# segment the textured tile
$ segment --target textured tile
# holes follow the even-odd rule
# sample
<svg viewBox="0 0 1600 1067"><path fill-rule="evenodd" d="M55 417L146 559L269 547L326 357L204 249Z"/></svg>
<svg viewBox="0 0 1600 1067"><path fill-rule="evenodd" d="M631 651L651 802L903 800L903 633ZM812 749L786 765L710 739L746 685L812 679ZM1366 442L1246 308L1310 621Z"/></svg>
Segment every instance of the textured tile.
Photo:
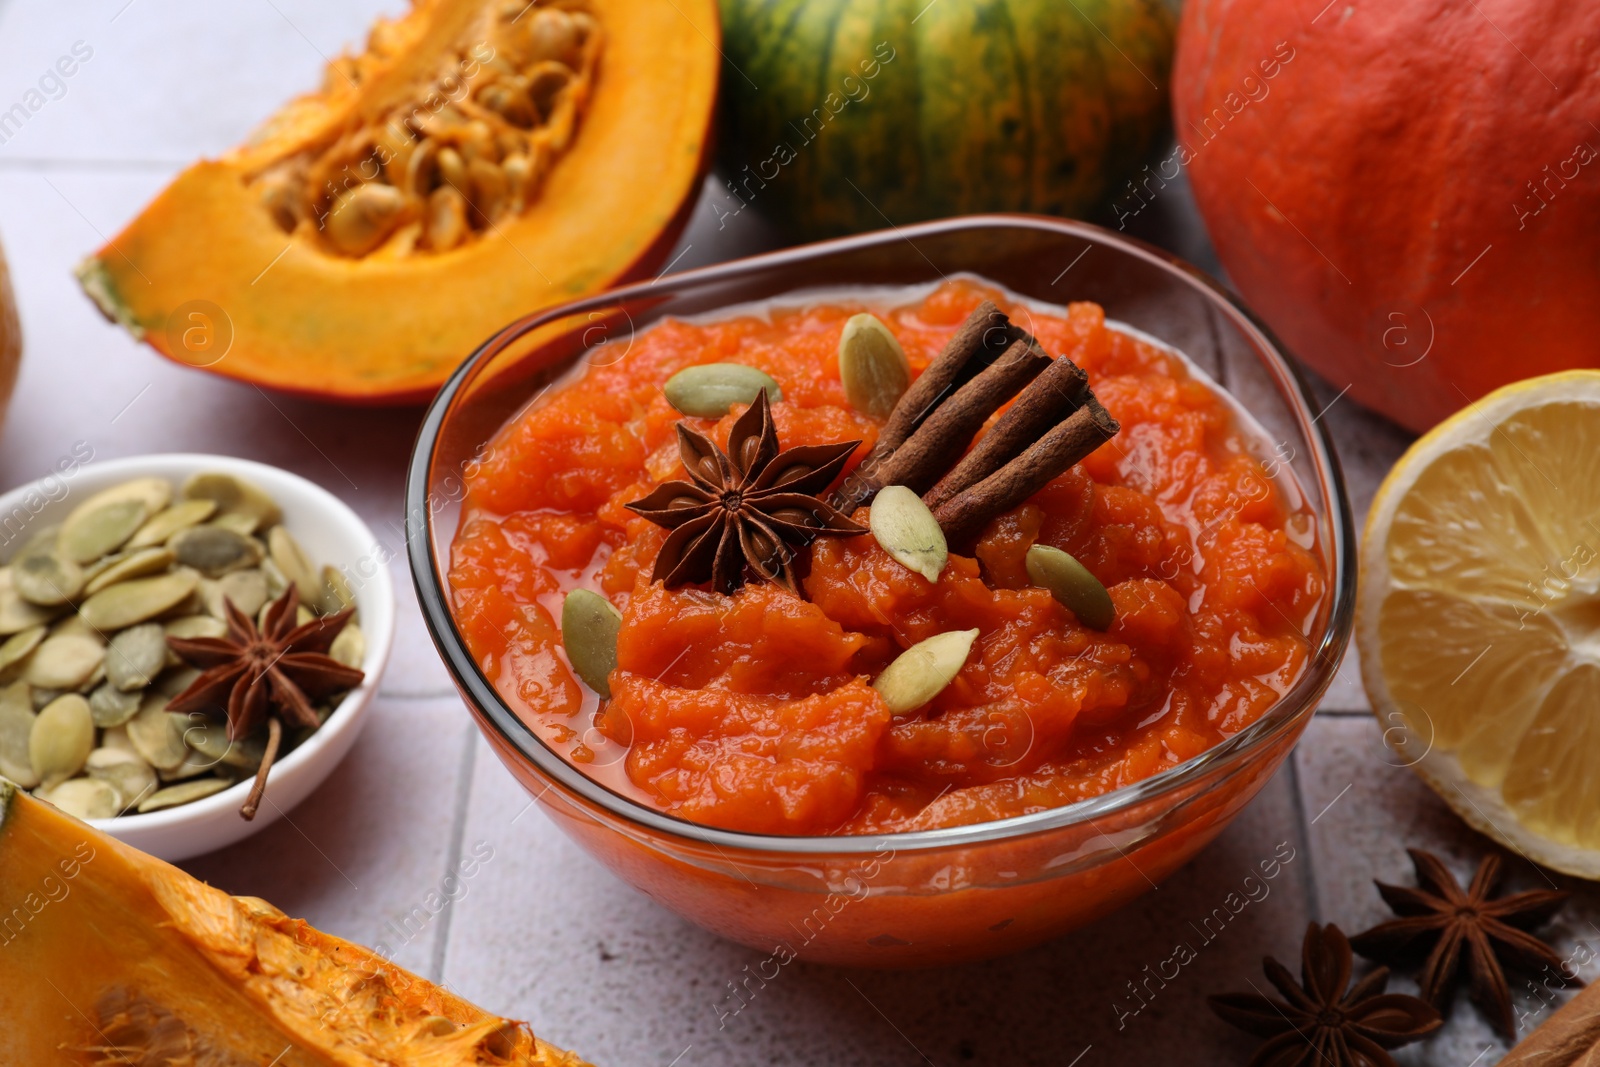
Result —
<svg viewBox="0 0 1600 1067"><path fill-rule="evenodd" d="M726 983L742 980L765 957L702 932L630 890L586 856L535 808L486 747L479 746L463 845L494 850L468 895L456 905L443 972L453 989L488 1006L532 1020L537 1032L605 1064L680 1064L900 1064L957 1062L1064 1065L1091 1043L1083 1063L1186 1062L1196 1043L1225 1051L1232 1038L1203 1009L1203 997L1255 975L1261 950L1296 942L1306 920L1304 854L1287 774L1280 774L1217 842L1162 887L1088 929L1020 955L976 965L906 973L860 972L791 963L735 1013ZM1279 848L1294 850L1263 896L1206 943L1194 927ZM1191 944L1197 957L1140 1009L1125 986L1172 956L1179 941Z"/></svg>
<svg viewBox="0 0 1600 1067"><path fill-rule="evenodd" d="M1381 725L1369 715L1315 717L1295 754L1309 827L1310 867L1315 874L1321 916L1353 934L1391 916L1371 883L1375 879L1402 885L1416 884L1405 847L1419 847L1440 855L1464 884L1482 857L1499 847L1466 826L1382 741ZM1508 853L1507 890L1557 887L1576 893L1560 917L1541 932L1566 957L1587 964L1578 968L1587 980L1600 974L1600 886L1548 872ZM1506 1047L1481 1020L1463 995L1458 997L1444 1031L1417 1052L1411 1062L1432 1067L1461 1067L1490 1047L1482 1062L1494 1063ZM1565 994L1534 994L1522 981L1512 981L1519 1009L1535 1024L1546 1014L1545 999L1560 1000ZM1392 989L1414 993L1416 987L1407 974L1393 980Z"/></svg>
<svg viewBox="0 0 1600 1067"><path fill-rule="evenodd" d="M191 873L231 893L259 896L328 932L385 952L397 963L423 974L434 975L438 940L448 925L448 898L455 884L444 881L453 863L461 793L458 787L468 745L478 743L469 715L458 700L393 700L379 697L357 745L326 782L284 818L243 843L181 864Z"/></svg>

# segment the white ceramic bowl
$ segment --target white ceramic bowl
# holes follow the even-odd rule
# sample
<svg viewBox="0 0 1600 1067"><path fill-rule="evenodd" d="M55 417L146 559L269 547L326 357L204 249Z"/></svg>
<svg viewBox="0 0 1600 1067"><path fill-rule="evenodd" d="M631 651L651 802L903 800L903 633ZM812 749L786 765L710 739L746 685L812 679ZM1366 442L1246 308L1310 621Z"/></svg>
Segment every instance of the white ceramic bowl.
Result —
<svg viewBox="0 0 1600 1067"><path fill-rule="evenodd" d="M346 755L359 734L389 654L395 627L394 593L382 547L367 525L342 501L323 488L299 476L265 464L221 455L163 454L81 463L0 495L0 559L7 559L27 540L27 530L62 520L76 503L94 492L138 476L160 476L178 485L197 471L221 471L249 480L271 495L282 508L285 525L316 564L331 564L351 575L366 647L364 684L346 695L320 729L272 767L266 798L253 821L242 820L238 812L251 787L248 779L200 801L164 810L93 821L95 827L131 845L172 862L228 846L262 829L305 799Z"/></svg>

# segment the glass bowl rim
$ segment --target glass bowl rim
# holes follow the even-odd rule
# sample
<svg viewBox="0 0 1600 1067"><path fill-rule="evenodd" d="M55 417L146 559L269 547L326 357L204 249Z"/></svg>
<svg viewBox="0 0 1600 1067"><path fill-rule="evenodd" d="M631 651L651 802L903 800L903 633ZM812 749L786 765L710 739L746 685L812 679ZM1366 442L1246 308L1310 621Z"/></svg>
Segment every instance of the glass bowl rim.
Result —
<svg viewBox="0 0 1600 1067"><path fill-rule="evenodd" d="M851 855L873 853L889 841L897 851L918 852L979 845L1062 829L1142 805L1235 767L1310 716L1335 674L1352 632L1355 591L1355 538L1352 511L1333 442L1325 424L1311 415L1314 398L1305 377L1267 326L1220 283L1182 259L1145 242L1081 221L1022 214L980 214L925 222L796 246L710 265L595 294L526 315L497 331L454 371L426 410L408 468L405 491L407 555L425 623L454 680L506 746L516 751L550 781L635 829L692 844L764 854ZM740 276L922 237L983 229L1048 231L1105 246L1139 259L1189 285L1255 342L1310 447L1319 488L1330 509L1324 521L1332 539L1327 625L1301 677L1250 726L1191 759L1144 779L1082 801L1004 819L919 831L834 836L762 834L707 826L661 812L604 786L553 751L505 704L469 652L449 608L434 547L429 475L444 419L455 397L476 370L510 343L542 325L658 293L737 280Z"/></svg>

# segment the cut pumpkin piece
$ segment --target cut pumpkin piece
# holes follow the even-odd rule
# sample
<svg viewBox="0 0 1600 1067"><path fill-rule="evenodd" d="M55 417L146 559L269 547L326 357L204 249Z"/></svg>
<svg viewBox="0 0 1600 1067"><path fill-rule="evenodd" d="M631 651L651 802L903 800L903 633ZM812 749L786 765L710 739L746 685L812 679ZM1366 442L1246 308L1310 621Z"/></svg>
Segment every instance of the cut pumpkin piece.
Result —
<svg viewBox="0 0 1600 1067"><path fill-rule="evenodd" d="M1364 683L1387 740L1466 822L1526 857L1571 874L1600 879L1600 482L1594 478L1595 457L1600 454L1600 371L1577 371L1517 382L1469 406L1417 441L1389 474L1372 503L1362 547L1356 630Z"/></svg>
<svg viewBox="0 0 1600 1067"><path fill-rule="evenodd" d="M537 1039L523 1023L495 1016L358 946L320 932L256 898L233 898L72 818L0 778L0 886L5 894L0 929L0 1064L75 1064L84 1067L351 1067L511 1065L518 1067L586 1067L580 1058Z"/></svg>
<svg viewBox="0 0 1600 1067"><path fill-rule="evenodd" d="M322 91L291 101L240 149L188 168L120 234L78 268L79 280L104 313L173 360L274 389L347 402L400 403L426 399L488 335L521 315L595 292L657 269L687 220L705 172L719 71L719 24L716 0L418 0L410 14L374 26L365 53L331 62Z"/></svg>

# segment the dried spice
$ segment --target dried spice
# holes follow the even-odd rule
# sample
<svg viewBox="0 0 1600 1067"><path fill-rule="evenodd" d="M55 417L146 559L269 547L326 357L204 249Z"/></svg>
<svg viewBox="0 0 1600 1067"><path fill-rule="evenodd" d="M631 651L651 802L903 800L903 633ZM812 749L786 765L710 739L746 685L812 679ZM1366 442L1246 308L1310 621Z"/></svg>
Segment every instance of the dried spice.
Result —
<svg viewBox="0 0 1600 1067"><path fill-rule="evenodd" d="M1420 998L1385 992L1389 971L1380 966L1349 988L1352 966L1351 944L1336 925L1309 924L1303 943L1301 981L1297 984L1288 969L1270 956L1262 963L1266 976L1284 997L1282 1001L1253 992L1210 996L1209 1003L1216 1015L1235 1027L1269 1039L1250 1060L1250 1067L1397 1067L1387 1051L1428 1037L1442 1025L1440 1014Z"/></svg>
<svg viewBox="0 0 1600 1067"><path fill-rule="evenodd" d="M1422 850L1409 849L1419 885L1414 888L1375 883L1386 902L1398 917L1352 938L1353 948L1363 956L1396 966L1423 960L1417 983L1424 998L1442 1012L1447 1010L1462 969L1470 976L1470 996L1496 1030L1509 1039L1516 1037L1515 1018L1505 967L1543 975L1561 985L1582 985L1555 950L1528 932L1549 920L1571 895L1565 891L1539 890L1494 897L1504 876L1504 863L1496 853L1485 857L1465 891L1439 858Z"/></svg>
<svg viewBox="0 0 1600 1067"><path fill-rule="evenodd" d="M227 637L167 638L168 645L183 661L203 671L195 681L165 705L168 713L225 710L227 717L229 742L243 741L267 718L268 741L252 790L240 813L251 820L263 794L268 774L280 746L284 718L296 725L315 729L321 722L310 700L331 696L361 684L365 673L337 662L326 653L353 613L351 608L296 626L299 598L298 588L290 582L281 597L267 609L261 629L230 600L225 601Z"/></svg>
<svg viewBox="0 0 1600 1067"><path fill-rule="evenodd" d="M1513 1048L1499 1063L1499 1067L1591 1067L1600 1061L1600 987L1592 985L1578 993Z"/></svg>
<svg viewBox="0 0 1600 1067"><path fill-rule="evenodd" d="M793 548L808 544L814 537L856 535L867 531L820 497L839 475L860 441L795 447L780 452L767 394L763 391L732 427L726 453L708 438L680 422L677 426L681 458L691 481L669 481L626 507L671 532L659 553L651 579L673 587L693 582L710 582L717 591L730 594L745 583L747 573L799 593Z"/></svg>

